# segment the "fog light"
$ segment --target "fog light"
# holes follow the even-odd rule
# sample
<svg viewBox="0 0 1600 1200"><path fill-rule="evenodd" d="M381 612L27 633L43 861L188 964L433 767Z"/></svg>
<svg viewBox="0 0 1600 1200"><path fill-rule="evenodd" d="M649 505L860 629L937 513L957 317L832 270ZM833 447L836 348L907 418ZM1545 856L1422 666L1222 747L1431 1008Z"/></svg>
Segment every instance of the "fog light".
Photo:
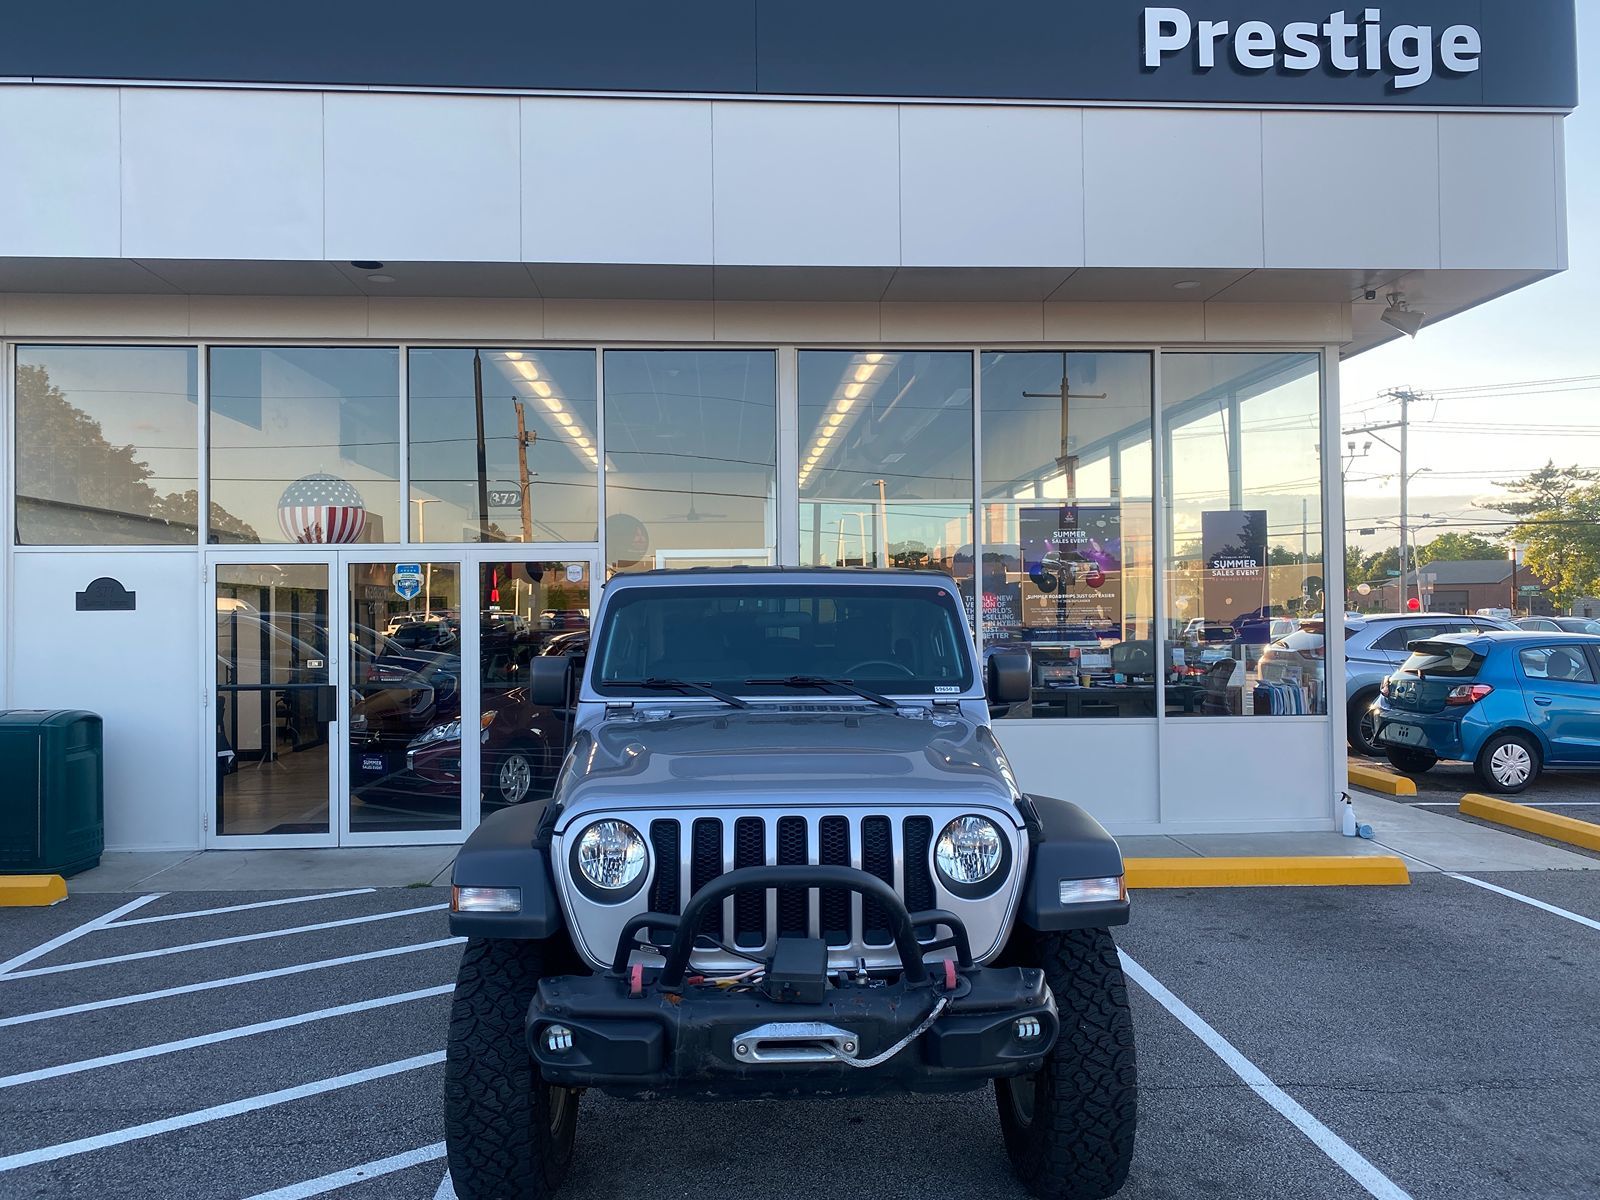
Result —
<svg viewBox="0 0 1600 1200"><path fill-rule="evenodd" d="M1064 904L1080 904L1126 900L1127 894L1123 876L1076 880L1060 880L1059 885L1059 903Z"/></svg>
<svg viewBox="0 0 1600 1200"><path fill-rule="evenodd" d="M452 891L451 912L515 913L520 911L520 888L508 887L453 886Z"/></svg>
<svg viewBox="0 0 1600 1200"><path fill-rule="evenodd" d="M1036 1039L1041 1035L1042 1029L1040 1021L1033 1017L1018 1018L1015 1023L1016 1035L1019 1040L1026 1041Z"/></svg>
<svg viewBox="0 0 1600 1200"><path fill-rule="evenodd" d="M547 1050L553 1053L564 1053L572 1049L574 1042L572 1030L562 1025L551 1025L545 1030L544 1043Z"/></svg>

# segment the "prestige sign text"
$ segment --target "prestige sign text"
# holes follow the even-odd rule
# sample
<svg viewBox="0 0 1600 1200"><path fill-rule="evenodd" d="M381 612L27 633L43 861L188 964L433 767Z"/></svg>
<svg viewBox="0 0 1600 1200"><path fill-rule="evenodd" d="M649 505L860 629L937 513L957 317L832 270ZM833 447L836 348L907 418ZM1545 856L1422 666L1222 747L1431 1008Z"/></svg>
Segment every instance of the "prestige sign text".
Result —
<svg viewBox="0 0 1600 1200"><path fill-rule="evenodd" d="M1408 90L1425 84L1440 70L1461 76L1479 71L1483 40L1477 28L1462 23L1437 31L1431 27L1400 23L1386 29L1380 8L1335 11L1323 22L1292 22L1280 27L1258 19L1233 25L1228 21L1197 19L1177 7L1147 7L1144 11L1144 67L1151 71L1159 70L1169 59L1192 51L1195 68L1205 73L1224 61L1245 72L1315 72L1325 67L1342 74L1388 72L1393 90Z"/></svg>

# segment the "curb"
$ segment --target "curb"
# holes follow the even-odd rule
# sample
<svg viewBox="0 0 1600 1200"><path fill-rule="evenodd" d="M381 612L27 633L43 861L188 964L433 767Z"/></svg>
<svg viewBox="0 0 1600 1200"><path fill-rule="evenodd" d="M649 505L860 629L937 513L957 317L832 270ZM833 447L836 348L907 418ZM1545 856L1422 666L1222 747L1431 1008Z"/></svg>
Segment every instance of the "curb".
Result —
<svg viewBox="0 0 1600 1200"><path fill-rule="evenodd" d="M1549 813L1522 805L1477 794L1467 794L1461 800L1457 809L1463 815L1536 834L1557 841L1600 852L1600 825L1577 819Z"/></svg>
<svg viewBox="0 0 1600 1200"><path fill-rule="evenodd" d="M1125 885L1131 889L1210 887L1214 888L1320 886L1385 886L1410 884L1410 878L1403 859L1389 855L1221 858L1130 858L1125 861Z"/></svg>
<svg viewBox="0 0 1600 1200"><path fill-rule="evenodd" d="M0 907L50 906L67 899L67 888L63 877L59 875L0 875Z"/></svg>
<svg viewBox="0 0 1600 1200"><path fill-rule="evenodd" d="M1351 784L1378 793L1395 796L1414 796L1418 795L1415 781L1374 768L1351 766L1348 769L1348 777Z"/></svg>

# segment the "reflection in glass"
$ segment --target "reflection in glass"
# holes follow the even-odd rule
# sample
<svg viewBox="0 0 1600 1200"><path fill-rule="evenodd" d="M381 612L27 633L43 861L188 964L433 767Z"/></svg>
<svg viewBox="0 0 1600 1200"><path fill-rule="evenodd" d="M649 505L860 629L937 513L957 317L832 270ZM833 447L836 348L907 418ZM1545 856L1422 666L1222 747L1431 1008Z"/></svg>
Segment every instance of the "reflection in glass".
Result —
<svg viewBox="0 0 1600 1200"><path fill-rule="evenodd" d="M703 565L767 564L771 559L776 455L776 360L771 351L607 351L605 357L605 429L607 469L606 559L610 572Z"/></svg>
<svg viewBox="0 0 1600 1200"><path fill-rule="evenodd" d="M218 564L215 588L216 624L217 757L216 830L221 835L326 834L330 829L329 725L334 717L330 667L328 568L320 563Z"/></svg>
<svg viewBox="0 0 1600 1200"><path fill-rule="evenodd" d="M938 569L971 583L973 427L972 356L961 352L882 352L804 351L799 354L800 508L800 561L809 565Z"/></svg>
<svg viewBox="0 0 1600 1200"><path fill-rule="evenodd" d="M592 541L596 538L598 455L595 352L574 350L415 349L409 352L409 442L414 540L438 542Z"/></svg>
<svg viewBox="0 0 1600 1200"><path fill-rule="evenodd" d="M22 545L194 544L198 541L197 356L192 348L88 346L18 347L16 366L16 541ZM215 510L213 525L237 524L223 511Z"/></svg>
<svg viewBox="0 0 1600 1200"><path fill-rule="evenodd" d="M483 812L550 795L567 744L570 711L531 704L528 687L530 661L540 656L565 658L576 663L588 654L591 575L588 561L575 560L563 562L507 562L480 565L478 584L481 600L480 650L481 710L480 752Z"/></svg>
<svg viewBox="0 0 1600 1200"><path fill-rule="evenodd" d="M1142 353L999 352L982 355L984 540L982 609L985 652L1027 651L1032 659L1032 701L1014 706L1010 717L1093 718L1155 717L1158 661L1155 651L1152 540L1152 357Z"/></svg>
<svg viewBox="0 0 1600 1200"><path fill-rule="evenodd" d="M1327 711L1324 648L1319 618L1324 604L1320 441L1320 357L1315 354L1214 354L1167 354L1162 357L1168 551L1165 624L1179 670L1202 690L1200 704L1171 711L1217 716L1317 715Z"/></svg>
<svg viewBox="0 0 1600 1200"><path fill-rule="evenodd" d="M400 530L398 351L389 347L218 347L210 351L210 451L212 500L237 518L237 525L213 527L212 542L368 543L398 540Z"/></svg>
<svg viewBox="0 0 1600 1200"><path fill-rule="evenodd" d="M405 831L461 828L462 717L459 567L454 563L352 563L349 568L349 631L351 681L349 736L350 832Z"/></svg>

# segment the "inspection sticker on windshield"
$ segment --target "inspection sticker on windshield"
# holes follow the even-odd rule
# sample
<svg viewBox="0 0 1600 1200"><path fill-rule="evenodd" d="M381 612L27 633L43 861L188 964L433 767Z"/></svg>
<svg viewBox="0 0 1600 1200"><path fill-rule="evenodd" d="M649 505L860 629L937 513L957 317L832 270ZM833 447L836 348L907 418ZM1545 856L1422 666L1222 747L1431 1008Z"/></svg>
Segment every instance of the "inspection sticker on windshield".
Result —
<svg viewBox="0 0 1600 1200"><path fill-rule="evenodd" d="M960 687L947 685L936 685L933 691L937 694L956 694L961 691Z"/></svg>

